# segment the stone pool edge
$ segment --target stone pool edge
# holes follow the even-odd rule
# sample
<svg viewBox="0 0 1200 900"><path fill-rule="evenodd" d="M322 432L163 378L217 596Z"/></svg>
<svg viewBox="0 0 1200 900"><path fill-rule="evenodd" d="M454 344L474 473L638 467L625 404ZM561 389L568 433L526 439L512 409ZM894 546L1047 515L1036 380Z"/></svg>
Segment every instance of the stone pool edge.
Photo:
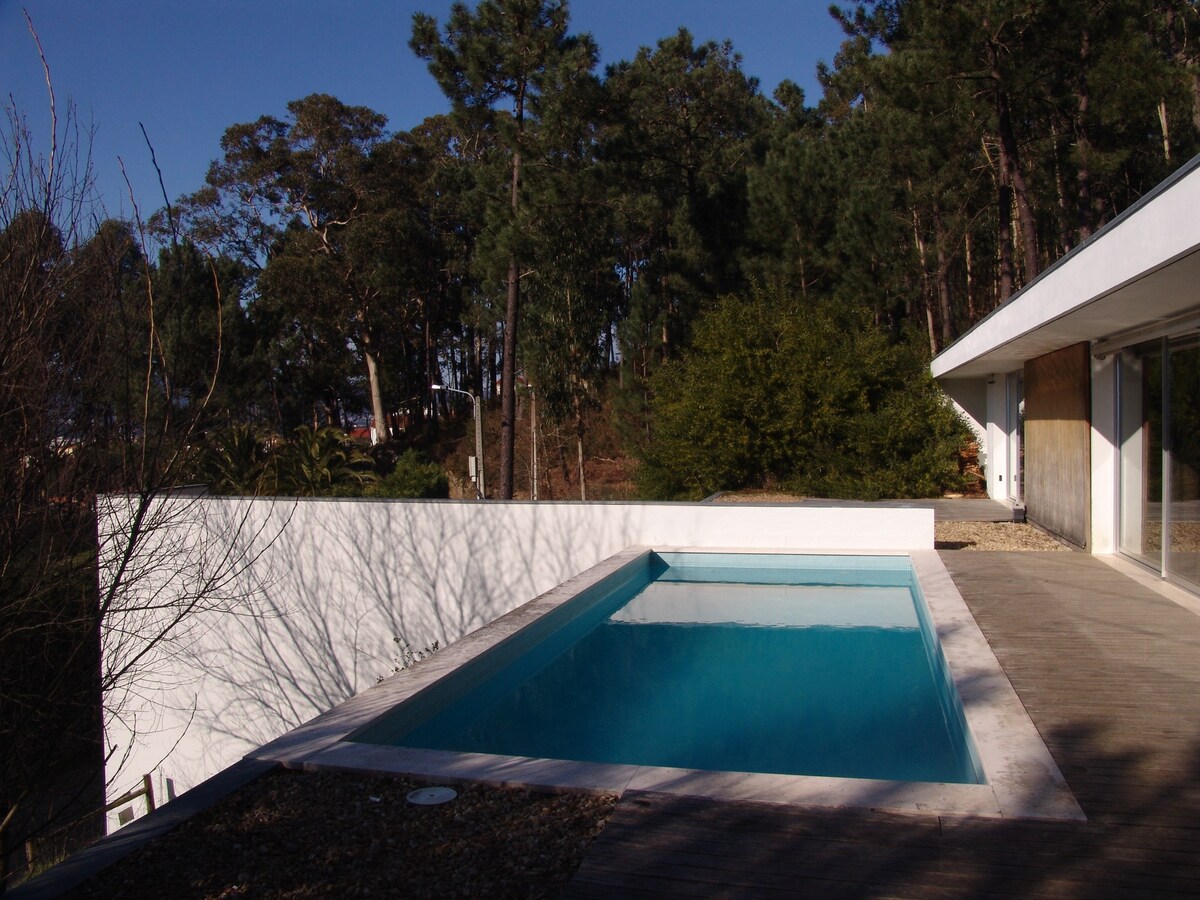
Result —
<svg viewBox="0 0 1200 900"><path fill-rule="evenodd" d="M983 816L991 818L1038 818L1081 821L1086 819L935 550L879 551L818 551L823 555L882 555L910 557L958 691L988 784L971 785L690 770L514 757L374 745L348 741L344 738L471 659L506 640L534 620L650 552L809 554L796 550L658 546L625 549L465 637L413 667L353 697L317 718L248 754L247 758L295 769L371 772L552 790L581 790L622 794L626 791L658 792L727 801L754 801L805 807L856 808L905 813Z"/></svg>

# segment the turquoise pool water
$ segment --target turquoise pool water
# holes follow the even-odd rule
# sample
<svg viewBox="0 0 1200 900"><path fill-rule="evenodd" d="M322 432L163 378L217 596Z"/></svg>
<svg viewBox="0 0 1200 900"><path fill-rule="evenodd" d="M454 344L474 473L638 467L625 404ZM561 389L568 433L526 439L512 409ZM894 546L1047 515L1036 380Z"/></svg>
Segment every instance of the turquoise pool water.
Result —
<svg viewBox="0 0 1200 900"><path fill-rule="evenodd" d="M530 757L713 770L960 783L984 783L958 701L907 557L652 553L582 593L355 734L350 740L409 747Z"/></svg>

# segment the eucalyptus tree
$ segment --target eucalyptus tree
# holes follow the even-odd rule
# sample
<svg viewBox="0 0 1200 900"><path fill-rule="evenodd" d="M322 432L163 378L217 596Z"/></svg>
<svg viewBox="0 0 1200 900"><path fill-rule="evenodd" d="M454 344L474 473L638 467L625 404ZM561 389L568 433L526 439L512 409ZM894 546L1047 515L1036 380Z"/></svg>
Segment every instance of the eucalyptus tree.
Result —
<svg viewBox="0 0 1200 900"><path fill-rule="evenodd" d="M271 421L280 432L288 432L304 423L315 429L325 425L345 427L343 410L369 407L368 385L361 371L361 361L347 337L342 313L344 294L335 266L316 248L316 238L297 221L283 231L274 244L270 260L257 278L257 294L247 311L260 341L258 352L267 364L262 371L270 397Z"/></svg>
<svg viewBox="0 0 1200 900"><path fill-rule="evenodd" d="M338 324L339 340L352 343L365 369L371 408L381 433L387 419L381 387L382 330L387 306L381 269L399 248L390 242L378 219L387 207L379 203L377 170L372 164L372 154L385 139L385 117L363 106L350 106L329 95L316 94L288 103L285 119L267 116L228 128L221 141L224 157L211 165L204 188L186 200L185 207L191 235L210 240L259 269L306 271L320 283L321 316ZM275 282L295 280L292 275L282 274Z"/></svg>
<svg viewBox="0 0 1200 900"><path fill-rule="evenodd" d="M555 102L554 89L579 78L590 78L597 61L597 50L589 35L569 36L566 0L482 0L472 12L464 3L454 3L442 34L435 19L422 13L414 16L410 47L424 60L453 106L454 115L466 130L491 131L508 176L497 185L497 202L489 208L488 225L498 262L503 266L505 290L501 384L501 453L500 496L505 499L512 498L517 359L522 276L530 225L524 215L529 144L549 104Z"/></svg>
<svg viewBox="0 0 1200 900"><path fill-rule="evenodd" d="M401 288L393 313L396 325L391 334L397 396L413 399L407 407L410 421L417 423L442 395L430 395L429 386L440 381L443 358L454 377L453 383L466 385L479 396L484 386L479 321L488 319L487 311L476 309L478 274L473 270L480 233L484 225L485 196L479 185L489 145L488 135L465 133L451 116L431 116L409 131L399 133L377 151L388 179L386 195L403 204L411 213L394 221L397 231L403 233L407 250L392 259L394 277Z"/></svg>

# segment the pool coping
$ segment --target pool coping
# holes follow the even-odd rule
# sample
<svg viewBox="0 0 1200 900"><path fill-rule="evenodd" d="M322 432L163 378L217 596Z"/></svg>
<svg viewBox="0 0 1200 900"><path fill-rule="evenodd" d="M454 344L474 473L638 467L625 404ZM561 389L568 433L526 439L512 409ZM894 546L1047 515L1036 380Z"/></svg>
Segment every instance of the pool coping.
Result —
<svg viewBox="0 0 1200 900"><path fill-rule="evenodd" d="M347 741L346 737L619 569L652 552L809 554L795 549L653 546L628 547L418 663L248 754L247 758L295 769L370 772L551 790L580 790L623 794L627 791L657 792L725 801L756 801L801 807L850 808L906 813L1083 821L1087 820L938 554L935 550L877 551L819 551L821 555L909 556L959 695L987 782L975 785L689 770L646 766L602 764L384 746Z"/></svg>

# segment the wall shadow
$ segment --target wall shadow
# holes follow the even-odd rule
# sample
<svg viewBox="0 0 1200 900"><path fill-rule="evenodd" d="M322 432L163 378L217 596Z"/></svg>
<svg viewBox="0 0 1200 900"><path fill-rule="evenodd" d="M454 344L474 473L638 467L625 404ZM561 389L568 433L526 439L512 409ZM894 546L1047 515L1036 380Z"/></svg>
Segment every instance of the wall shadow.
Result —
<svg viewBox="0 0 1200 900"><path fill-rule="evenodd" d="M1057 746L1072 746L1070 770L1106 772L1102 798L1084 787L1079 798L1091 820L1085 823L905 815L851 810L792 810L766 804L718 804L657 794L625 796L604 832L595 840L565 897L636 896L756 896L784 892L794 896L848 897L905 896L976 897L984 895L1090 897L1195 894L1200 887L1200 866L1195 857L1200 790L1200 766L1195 763L1175 773L1147 780L1147 755L1110 749L1111 737L1095 726L1075 725L1056 730L1049 737ZM1187 751L1193 760L1200 759L1200 742L1188 741Z"/></svg>
<svg viewBox="0 0 1200 900"><path fill-rule="evenodd" d="M223 615L211 617L188 651L188 665L198 677L183 693L197 701L190 736L172 751L176 767L194 770L182 779L190 782L325 711L395 671L399 638L417 651L436 643L446 646L624 547L636 529L636 507L615 505L602 512L581 504L527 504L303 500L295 502L287 527L244 525L245 509L231 502L217 508L206 525L214 539L234 540L236 557L255 560L230 581L229 592L241 599Z"/></svg>

